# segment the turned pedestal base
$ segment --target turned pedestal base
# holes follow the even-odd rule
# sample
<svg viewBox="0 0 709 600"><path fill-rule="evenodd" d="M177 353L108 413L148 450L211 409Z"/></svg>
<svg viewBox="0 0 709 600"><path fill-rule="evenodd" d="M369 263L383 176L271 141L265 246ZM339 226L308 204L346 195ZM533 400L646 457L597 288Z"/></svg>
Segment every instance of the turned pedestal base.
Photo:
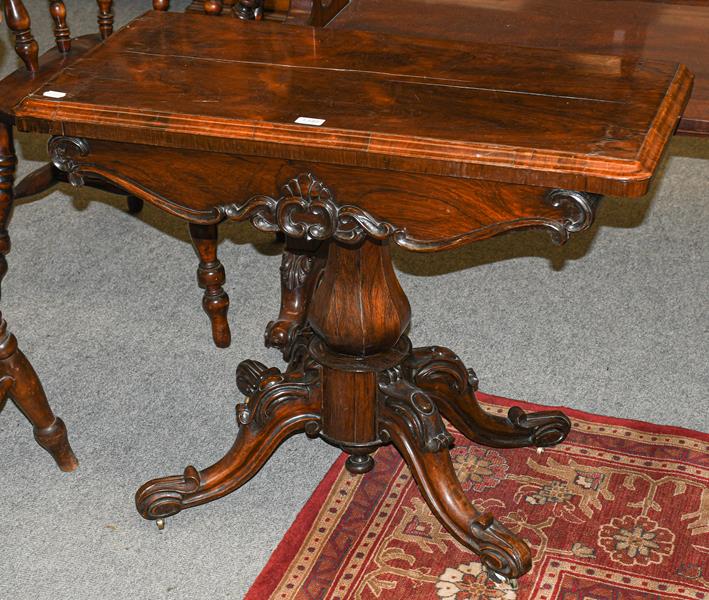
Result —
<svg viewBox="0 0 709 600"><path fill-rule="evenodd" d="M201 472L190 466L181 475L151 480L137 491L136 502L140 514L147 519L162 519L229 494L250 480L286 438L296 433L317 436L351 454L346 466L352 473L364 473L376 466L371 455L380 445L393 443L408 465L431 511L460 542L479 555L492 578L516 579L532 567L529 547L488 513L480 512L469 502L455 474L449 451L453 438L446 429L442 416L474 442L497 447L551 446L564 440L571 422L557 410L528 414L518 408L511 408L506 418L486 414L475 399L476 377L450 349L434 346L413 349L405 333L410 321L410 306L395 276L386 244L367 240L351 245L332 242L324 248L298 246L290 240L285 251L282 272L283 292L280 318L267 326L266 344L280 347L289 365L284 372L247 359L237 368L237 385L247 400L236 407L240 428L234 445L221 460Z"/></svg>

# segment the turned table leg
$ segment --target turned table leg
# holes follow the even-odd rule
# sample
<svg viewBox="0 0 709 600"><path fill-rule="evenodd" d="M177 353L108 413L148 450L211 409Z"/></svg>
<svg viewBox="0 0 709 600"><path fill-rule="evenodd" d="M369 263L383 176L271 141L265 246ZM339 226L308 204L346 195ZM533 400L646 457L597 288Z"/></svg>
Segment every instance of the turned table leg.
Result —
<svg viewBox="0 0 709 600"><path fill-rule="evenodd" d="M34 436L39 445L48 451L62 471L70 472L76 469L78 462L69 444L66 428L62 420L54 415L49 405L40 381L30 363L18 347L16 337L7 330L7 325L0 314L0 388L1 404L8 396L33 425Z"/></svg>
<svg viewBox="0 0 709 600"><path fill-rule="evenodd" d="M227 317L229 305L229 297L222 287L225 281L225 269L217 257L218 234L217 225L205 225L190 223L189 229L194 248L200 260L197 272L198 285L204 290L202 305L211 322L212 334L215 345L221 348L227 348L231 342L231 334Z"/></svg>

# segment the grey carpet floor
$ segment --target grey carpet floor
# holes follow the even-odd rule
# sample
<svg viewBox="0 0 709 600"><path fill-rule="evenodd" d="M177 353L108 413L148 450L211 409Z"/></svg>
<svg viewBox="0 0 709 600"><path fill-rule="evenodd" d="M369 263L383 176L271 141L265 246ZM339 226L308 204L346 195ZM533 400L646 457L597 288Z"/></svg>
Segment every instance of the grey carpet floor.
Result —
<svg viewBox="0 0 709 600"><path fill-rule="evenodd" d="M61 474L33 440L29 425L11 404L0 415L2 470L0 493L0 599L240 599L338 452L321 442L295 438L286 443L253 481L229 497L170 519L163 533L138 517L132 497L139 484L154 476L181 472L188 463L203 468L222 456L236 432L234 368L246 357L279 366L279 355L262 347L262 327L278 311L278 248L271 239L244 226L224 225L220 254L227 269L234 343L227 351L212 347L195 280L196 261L183 224L148 206L138 218L126 214L123 199L92 191L63 187L17 206L11 228L13 246L1 309L41 377L53 407L64 418L81 465L75 474ZM486 391L535 402L704 430L709 429L707 351L709 143L676 138L653 193L639 200L605 199L594 229L555 249L543 233L516 234L430 257L396 252L396 266L413 305L413 342L451 346L475 369ZM44 139L19 135L20 176L45 159ZM94 32L94 2L67 1L74 33ZM25 1L37 16L34 29L44 48L51 42L43 0ZM119 23L146 9L149 1L116 1ZM3 75L16 66L8 36L3 33L0 60Z"/></svg>

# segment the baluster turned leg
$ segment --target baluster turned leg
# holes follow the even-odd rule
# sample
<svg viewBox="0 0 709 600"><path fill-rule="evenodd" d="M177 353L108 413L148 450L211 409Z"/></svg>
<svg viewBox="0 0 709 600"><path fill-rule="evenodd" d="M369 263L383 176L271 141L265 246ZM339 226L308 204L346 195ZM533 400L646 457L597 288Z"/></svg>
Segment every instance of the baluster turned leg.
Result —
<svg viewBox="0 0 709 600"><path fill-rule="evenodd" d="M195 250L200 260L197 272L198 283L201 288L205 290L203 298L203 308L211 322L214 343L221 348L229 347L231 340L231 335L227 317L229 305L229 297L222 287L225 281L225 269L217 257L218 230L216 225L205 225L190 223L189 230Z"/></svg>
<svg viewBox="0 0 709 600"><path fill-rule="evenodd" d="M0 404L4 403L5 397L10 397L33 426L34 436L39 445L50 453L62 471L73 471L78 466L78 462L68 442L67 431L63 421L54 415L48 403L44 391L36 373L22 351L18 349L16 337L7 330L7 325L0 314L0 393L2 397Z"/></svg>
<svg viewBox="0 0 709 600"><path fill-rule="evenodd" d="M66 8L62 0L49 0L49 11L54 23L54 35L57 47L61 53L65 53L69 52L71 45L71 37L69 28L66 19Z"/></svg>
<svg viewBox="0 0 709 600"><path fill-rule="evenodd" d="M0 285L8 269L6 255L10 252L11 243L8 231L8 226L13 204L13 188L17 159L15 154L12 128L9 124L0 121Z"/></svg>
<svg viewBox="0 0 709 600"><path fill-rule="evenodd" d="M22 0L4 0L4 13L8 27L15 33L15 51L25 64L28 70L35 72L39 70L38 55L38 45L31 33L31 20Z"/></svg>
<svg viewBox="0 0 709 600"><path fill-rule="evenodd" d="M113 32L114 14L113 16L112 8L113 0L97 0L99 10L97 19L100 35L105 41Z"/></svg>

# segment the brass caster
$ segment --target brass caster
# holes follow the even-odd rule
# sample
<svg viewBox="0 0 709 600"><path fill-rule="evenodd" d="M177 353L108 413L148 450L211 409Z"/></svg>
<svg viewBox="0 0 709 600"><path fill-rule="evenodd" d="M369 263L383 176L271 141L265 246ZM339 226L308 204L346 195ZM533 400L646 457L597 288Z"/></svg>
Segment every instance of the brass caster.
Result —
<svg viewBox="0 0 709 600"><path fill-rule="evenodd" d="M542 447L538 447L536 450L537 454L541 455L542 454L544 453L544 448Z"/></svg>
<svg viewBox="0 0 709 600"><path fill-rule="evenodd" d="M517 591L519 587L518 580L516 579L509 579L505 576L487 567L486 572L487 570L488 579L494 583L496 587L501 588L508 590Z"/></svg>
<svg viewBox="0 0 709 600"><path fill-rule="evenodd" d="M160 530L164 530L165 526L165 520L161 518L156 520L156 525L159 531Z"/></svg>
<svg viewBox="0 0 709 600"><path fill-rule="evenodd" d="M508 579L503 575L489 568L486 568L488 579L498 586L507 583Z"/></svg>

